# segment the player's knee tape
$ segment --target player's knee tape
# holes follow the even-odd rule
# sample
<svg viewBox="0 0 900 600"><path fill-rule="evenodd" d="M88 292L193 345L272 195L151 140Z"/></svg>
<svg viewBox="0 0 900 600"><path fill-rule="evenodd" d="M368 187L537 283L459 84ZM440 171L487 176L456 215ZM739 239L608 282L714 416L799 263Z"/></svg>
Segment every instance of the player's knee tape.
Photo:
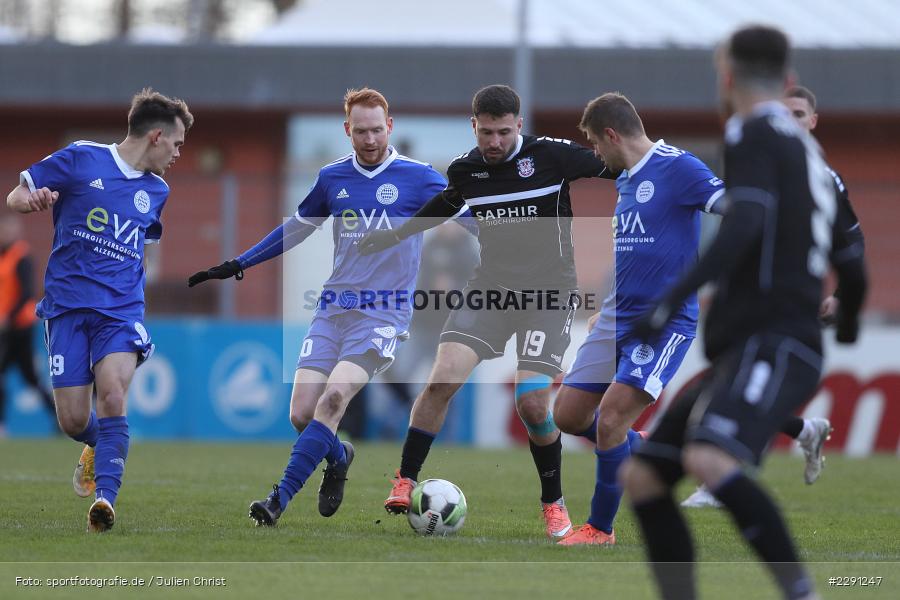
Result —
<svg viewBox="0 0 900 600"><path fill-rule="evenodd" d="M539 374L516 383L515 388L515 397L517 402L525 394L544 389L549 388L552 384L553 379L547 375Z"/></svg>
<svg viewBox="0 0 900 600"><path fill-rule="evenodd" d="M538 424L532 424L520 418L528 431L533 434L542 436L547 435L553 432L557 429L553 416L552 410L548 409L547 416L544 421Z"/></svg>
<svg viewBox="0 0 900 600"><path fill-rule="evenodd" d="M553 380L551 376L539 374L517 383L515 390L516 403L526 394L532 392L549 388L552 384ZM556 425L553 417L552 410L548 409L546 418L540 423L536 424L530 423L523 419L520 413L520 418L528 431L532 434L537 435L546 435L551 433L556 430Z"/></svg>

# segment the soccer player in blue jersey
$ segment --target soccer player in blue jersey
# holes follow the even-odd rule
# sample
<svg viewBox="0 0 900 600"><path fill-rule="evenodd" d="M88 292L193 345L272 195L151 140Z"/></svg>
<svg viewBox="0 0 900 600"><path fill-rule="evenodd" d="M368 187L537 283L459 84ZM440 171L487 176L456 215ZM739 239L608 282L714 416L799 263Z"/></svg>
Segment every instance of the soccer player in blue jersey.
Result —
<svg viewBox="0 0 900 600"><path fill-rule="evenodd" d="M52 210L54 229L53 245L45 275L45 294L36 311L44 321L51 377L60 428L72 438L85 444L73 482L77 495L87 497L94 493L96 498L88 513L88 531L103 532L115 525L114 505L120 488L130 444L126 408L127 391L136 368L152 354L153 346L144 324L144 244L160 240L162 232L161 215L170 190L161 176L175 163L193 118L184 101L169 98L148 88L134 96L128 116L128 135L122 143L108 145L80 140L54 153L20 173L20 184L9 193L6 204L20 214ZM91 407L92 390L96 386L96 412Z"/></svg>
<svg viewBox="0 0 900 600"><path fill-rule="evenodd" d="M599 316L577 354L557 396L554 415L560 430L583 436L595 442L597 459L595 490L587 523L559 543L563 545L615 545L613 523L622 494L616 473L640 435L630 428L646 407L656 401L668 381L674 376L695 336L698 313L697 294L691 295L683 304L665 332L647 343L633 337L628 325L653 305L653 301L697 258L700 229L700 213L715 211L724 190L723 183L696 157L661 140L654 142L647 137L640 117L629 100L619 93L607 93L589 102L579 125L600 157L613 172L621 172L615 183L619 193L614 218L616 272L615 289L603 302Z"/></svg>
<svg viewBox="0 0 900 600"><path fill-rule="evenodd" d="M190 286L209 279L241 278L244 270L295 247L333 215L334 269L321 294L319 305L301 349L295 375L290 414L291 423L300 432L281 480L266 499L251 503L250 516L258 526L275 526L280 516L323 458L327 463L318 497L320 515L331 517L342 503L347 472L355 454L351 443L337 439L336 431L348 403L371 378L391 364L399 342L405 338L412 313L410 302L398 302L399 295L385 305L379 301L366 306L362 290L403 291L410 299L414 290L422 244L422 235L413 236L384 254L363 257L355 247L362 234L369 230L394 228L416 213L422 205L445 187L445 179L429 165L398 154L388 143L393 124L385 97L374 89L348 90L344 100L346 119L344 126L354 152L325 166L293 217L236 259L190 277Z"/></svg>

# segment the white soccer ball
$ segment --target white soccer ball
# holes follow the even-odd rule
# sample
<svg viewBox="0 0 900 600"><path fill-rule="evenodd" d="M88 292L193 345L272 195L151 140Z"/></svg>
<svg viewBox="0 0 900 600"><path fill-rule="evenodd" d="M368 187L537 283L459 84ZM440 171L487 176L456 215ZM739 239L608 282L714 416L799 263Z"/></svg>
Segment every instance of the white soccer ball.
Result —
<svg viewBox="0 0 900 600"><path fill-rule="evenodd" d="M443 536L455 533L461 528L465 520L467 509L466 499L459 487L448 481L440 479L429 479L421 482L412 490L410 506L407 514L410 525L419 534L425 536Z"/></svg>

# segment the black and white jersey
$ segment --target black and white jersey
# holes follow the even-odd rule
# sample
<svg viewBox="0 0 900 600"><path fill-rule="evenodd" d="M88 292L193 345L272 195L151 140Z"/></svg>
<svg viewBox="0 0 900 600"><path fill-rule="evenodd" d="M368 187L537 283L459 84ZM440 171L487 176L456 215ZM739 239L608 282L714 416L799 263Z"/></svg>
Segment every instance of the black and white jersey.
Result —
<svg viewBox="0 0 900 600"><path fill-rule="evenodd" d="M712 359L731 344L761 330L779 333L796 339L818 351L821 347L819 312L823 280L833 259L832 246L845 237L850 225L839 210L834 180L823 160L820 149L812 136L798 127L785 107L779 101L760 104L748 118L733 117L726 126L725 169L726 195L730 204L725 220L738 202L754 203L762 207L764 216L760 234L738 260L719 277L706 328L706 352Z"/></svg>
<svg viewBox="0 0 900 600"><path fill-rule="evenodd" d="M516 148L506 160L498 164L487 164L477 147L455 159L448 168L448 187L444 194L445 200L461 210L467 204L478 223L481 248L481 263L478 274L482 279L511 290L572 289L577 287L571 226L573 214L569 194L569 181L589 177L614 178L602 161L589 150L568 140L544 137L519 136Z"/></svg>

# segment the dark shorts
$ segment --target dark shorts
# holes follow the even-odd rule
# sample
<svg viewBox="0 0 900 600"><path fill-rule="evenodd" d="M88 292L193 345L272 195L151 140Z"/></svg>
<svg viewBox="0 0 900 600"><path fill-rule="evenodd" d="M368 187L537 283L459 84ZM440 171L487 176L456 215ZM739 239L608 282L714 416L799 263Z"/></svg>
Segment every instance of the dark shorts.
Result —
<svg viewBox="0 0 900 600"><path fill-rule="evenodd" d="M665 482L672 485L683 476L682 451L685 442L711 443L744 463L759 465L770 440L776 435L787 417L812 396L819 382L822 360L821 355L793 338L774 334L758 334L733 348L713 364L706 374L687 387L676 397L635 454L652 465Z"/></svg>
<svg viewBox="0 0 900 600"><path fill-rule="evenodd" d="M515 334L519 370L528 370L556 377L562 370L563 357L571 341L571 326L576 308L569 299L576 293L575 289L554 291L555 302L549 301L546 291L542 300L537 298L538 292L529 293L504 290L490 290L473 282L462 292L466 296L475 289L485 298L489 291L499 293L505 302L508 294L514 294L516 305L503 308L489 307L473 308L468 302L459 308L451 311L440 338L441 342L457 342L472 348L481 360L488 360L502 356L508 340Z"/></svg>

